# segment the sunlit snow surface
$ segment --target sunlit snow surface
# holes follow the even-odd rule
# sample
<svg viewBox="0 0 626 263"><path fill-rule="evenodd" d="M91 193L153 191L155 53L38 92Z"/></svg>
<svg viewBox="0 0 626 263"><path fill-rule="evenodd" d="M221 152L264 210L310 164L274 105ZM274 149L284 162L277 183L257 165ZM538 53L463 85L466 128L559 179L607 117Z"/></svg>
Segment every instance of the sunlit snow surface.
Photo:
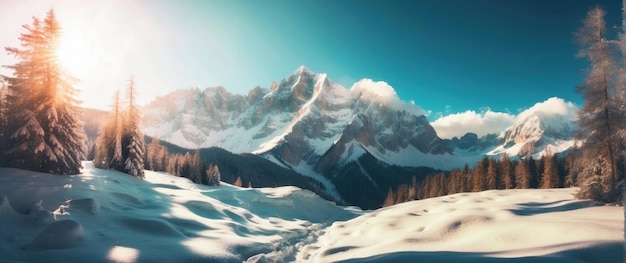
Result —
<svg viewBox="0 0 626 263"><path fill-rule="evenodd" d="M622 262L623 209L615 206L594 206L593 202L573 199L574 189L489 191L478 193L466 193L406 203L374 211L364 211L336 206L307 191L292 187L248 189L224 185L218 187L198 186L185 179L147 171L145 181L116 172L94 169L90 163L85 163L83 174L75 176L56 176L0 167L0 196L8 197L0 204L0 262L239 262L248 260L254 262L334 262L338 261L449 262L508 262L514 258L516 262ZM32 243L45 228L39 216L25 215L36 200L43 200L43 209L55 212L56 221L72 220L82 224L83 237L68 249L47 249ZM55 232L48 239L61 242L64 233Z"/></svg>

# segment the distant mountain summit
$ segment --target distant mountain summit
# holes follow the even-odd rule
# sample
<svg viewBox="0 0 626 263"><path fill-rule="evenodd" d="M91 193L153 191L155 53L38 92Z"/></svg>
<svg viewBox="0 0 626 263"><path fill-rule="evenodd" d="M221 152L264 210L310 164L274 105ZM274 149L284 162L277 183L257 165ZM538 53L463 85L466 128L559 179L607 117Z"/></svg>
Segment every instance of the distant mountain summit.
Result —
<svg viewBox="0 0 626 263"><path fill-rule="evenodd" d="M577 118L576 113L578 109L575 105L570 102L566 102L562 99L553 97L543 102L535 104L534 106L520 113L515 122L502 133L498 138L503 142L486 155L499 155L505 152L510 156L528 157L539 158L549 149L553 153L559 153L569 149L574 145L574 134L580 130L576 122Z"/></svg>
<svg viewBox="0 0 626 263"><path fill-rule="evenodd" d="M275 164L320 181L328 193L351 203L368 202L346 185L350 182L359 182L360 188L377 193L382 193L383 197L370 197L382 200L389 186L389 180L403 181L420 171L410 169L420 167L443 169L459 168L466 164L473 165L486 155L496 157L505 152L512 156L538 156L549 146L554 154L563 151L572 145L573 134L577 130L574 121L576 106L555 97L536 105L519 115L516 122L500 135L489 135L480 138L474 134L448 140L441 139L418 106L401 100L391 86L384 82L362 79L348 89L330 80L326 74L318 74L303 66L279 82L275 82L268 88L255 87L245 95L232 94L222 87L179 90L157 98L143 109L144 133L186 148L219 147L234 153L252 153L269 160ZM546 105L560 105L555 108Z"/></svg>

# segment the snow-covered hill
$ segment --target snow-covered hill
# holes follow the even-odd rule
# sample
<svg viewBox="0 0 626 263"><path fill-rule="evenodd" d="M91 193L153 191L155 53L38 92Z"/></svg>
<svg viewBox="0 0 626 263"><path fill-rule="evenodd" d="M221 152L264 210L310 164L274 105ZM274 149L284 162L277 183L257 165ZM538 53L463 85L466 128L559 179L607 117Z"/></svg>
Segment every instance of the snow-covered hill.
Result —
<svg viewBox="0 0 626 263"><path fill-rule="evenodd" d="M242 262L378 262L382 261L475 262L617 262L622 261L623 224L622 207L594 205L591 201L573 199L574 189L488 191L479 193L465 193L406 203L373 211L363 211L348 207L338 207L308 191L292 187L248 189L226 185L211 187L193 184L186 179L147 171L145 181L113 171L96 169L89 162L81 175L57 176L0 167L0 196L4 197L0 205L0 262Z"/></svg>

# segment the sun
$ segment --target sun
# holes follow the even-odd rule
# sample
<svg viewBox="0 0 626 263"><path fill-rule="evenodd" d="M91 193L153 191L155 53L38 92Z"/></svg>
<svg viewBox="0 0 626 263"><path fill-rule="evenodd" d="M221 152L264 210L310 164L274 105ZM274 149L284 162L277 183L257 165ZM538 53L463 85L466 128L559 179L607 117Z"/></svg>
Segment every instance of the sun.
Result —
<svg viewBox="0 0 626 263"><path fill-rule="evenodd" d="M56 53L57 61L64 71L79 79L83 76L93 67L94 59L94 55L87 40L80 31L64 30L61 35Z"/></svg>

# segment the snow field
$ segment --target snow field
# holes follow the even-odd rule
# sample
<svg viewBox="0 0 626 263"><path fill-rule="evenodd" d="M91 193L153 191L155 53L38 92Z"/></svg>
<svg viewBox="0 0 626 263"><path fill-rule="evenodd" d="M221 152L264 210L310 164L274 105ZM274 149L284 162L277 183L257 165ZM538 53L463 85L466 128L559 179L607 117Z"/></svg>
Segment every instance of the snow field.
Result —
<svg viewBox="0 0 626 263"><path fill-rule="evenodd" d="M217 187L196 185L184 178L146 171L146 179L142 180L113 171L96 169L89 163L85 163L83 174L75 176L56 176L0 167L0 195L7 197L0 205L0 260L24 262L67 262L68 258L77 262L184 262L197 261L240 262L257 254L286 250L281 257L292 257L295 250L291 247L307 237L309 232L321 228L321 224L355 217L355 212L334 205L310 192L294 187L284 187L272 189L247 189L224 185ZM40 224L30 219L36 211L53 211L54 223ZM42 199L41 210L34 210L35 204Z"/></svg>
<svg viewBox="0 0 626 263"><path fill-rule="evenodd" d="M364 211L351 207L339 207L308 191L293 187L246 189L224 184L218 187L194 185L188 179L147 171L145 181L113 171L96 169L89 163L84 163L85 169L80 176L56 176L0 167L0 194L3 198L0 204L0 262L315 262L608 262L621 262L623 255L624 220L622 207L606 205L600 206L588 200L577 200L572 197L577 189L517 190L494 190L477 193L463 193L405 203L372 211Z"/></svg>
<svg viewBox="0 0 626 263"><path fill-rule="evenodd" d="M509 262L514 259L523 262L621 262L623 253L623 222L622 207L610 206L597 206L591 201L574 199L575 188L568 189L528 190L494 190L477 193L463 193L405 203L377 210L348 221L334 223L318 241L302 249L297 256L297 260L317 262L355 262L402 261L420 259L429 262Z"/></svg>

